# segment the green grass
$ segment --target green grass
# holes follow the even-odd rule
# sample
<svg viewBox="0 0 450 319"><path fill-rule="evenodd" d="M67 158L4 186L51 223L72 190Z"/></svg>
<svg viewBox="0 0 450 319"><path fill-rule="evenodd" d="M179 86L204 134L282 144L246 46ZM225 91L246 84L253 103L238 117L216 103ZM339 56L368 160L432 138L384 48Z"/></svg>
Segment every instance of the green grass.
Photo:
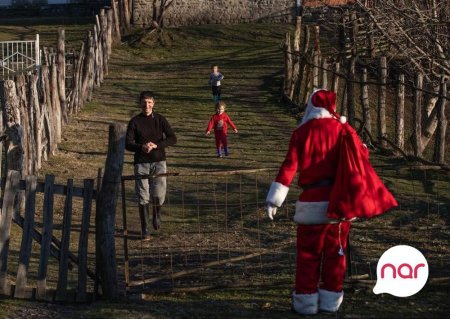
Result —
<svg viewBox="0 0 450 319"><path fill-rule="evenodd" d="M138 113L137 98L140 91L150 89L156 93L156 111L164 115L172 125L178 137L178 144L168 149L168 167L171 172L190 173L194 171L278 167L284 158L289 137L296 124L288 109L278 101L282 77L283 56L279 45L289 25L236 25L232 26L201 26L168 30L172 39L163 47L152 42L147 46L130 46L126 42L115 46L110 72L90 103L78 114L73 116L63 132L63 139L57 155L44 164L40 177L47 173L56 174L58 184L72 177L79 186L83 178L96 178L98 168L104 165L107 148L108 125L114 122L127 123L132 116ZM96 302L91 305L64 306L0 300L4 315L10 317L20 312L20 308L38 309L49 316L58 312L68 318L255 318L295 318L290 312L290 296L293 285L294 263L294 245L279 255L274 254L264 257L264 271L252 270L242 275L242 265L227 265L180 279L180 287L193 286L217 284L219 280L230 283L230 288L208 290L191 293L181 291L165 292L167 287L156 286L139 301L122 299L117 303ZM220 215L224 213L224 178L172 178L169 183L170 207L164 221L164 230L154 236L154 241L144 250L152 262L160 258L160 265L152 264L147 271L168 272L169 255L179 256L183 254L183 244L188 243L189 263L187 270L194 264L197 249L203 250L205 258L213 258L215 252L205 253L220 244L219 254L222 259L257 244L257 238L261 235L262 245L275 246L283 240L294 239L295 227L290 220L294 201L299 191L293 186L288 203L274 224L264 219L264 210L255 208L255 176L244 176L245 201L252 203L244 209L242 220L236 205L239 200L234 191L229 194L230 233L196 236L197 229L206 230L214 228L215 216L212 185L216 184ZM449 180L448 173L413 169L404 161L373 152L371 159L383 179L399 200L401 206L392 212L370 221L356 223L352 233L354 273L373 275L377 260L386 249L394 245L408 243L423 251L430 263L430 278L450 276L449 239L450 209ZM416 296L402 299L387 295L375 296L368 287L345 286L346 297L338 317L349 318L392 318L400 315L405 318L442 317L450 309L444 287L428 286ZM228 113L239 129L239 134L229 136L230 158L216 159L213 138L203 136L207 123L214 109L207 81L211 63L218 63L224 75L223 98L228 106ZM259 206L263 203L268 184L275 174L273 170L259 179ZM129 228L136 234L138 226L136 206L129 208ZM184 184L187 203L193 204L182 219L180 194ZM132 155L126 152L124 174L132 174ZM236 191L239 181L233 176L227 180L229 189ZM197 221L196 199L208 206L200 211L201 222ZM127 186L128 204L133 203L133 190L130 182ZM118 237L119 265L122 271L122 241ZM139 252L139 244L135 241L130 243L133 253ZM134 262L132 272L139 274L139 263ZM246 228L243 238L239 228L241 220ZM413 230L417 226L430 226L429 230ZM196 182L201 183L199 198L196 192ZM121 227L120 209L118 210L117 227ZM174 266L175 270L186 267L181 263ZM250 284L232 288L235 283ZM220 229L226 228L221 218ZM230 242L230 253L225 245ZM188 237L179 235L185 231ZM253 267L252 260L246 266Z"/></svg>

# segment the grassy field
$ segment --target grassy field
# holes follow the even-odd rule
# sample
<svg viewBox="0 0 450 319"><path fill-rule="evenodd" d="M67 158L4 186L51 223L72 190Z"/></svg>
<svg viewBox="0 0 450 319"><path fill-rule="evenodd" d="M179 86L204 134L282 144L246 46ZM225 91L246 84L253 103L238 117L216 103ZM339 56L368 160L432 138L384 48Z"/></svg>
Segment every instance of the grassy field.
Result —
<svg viewBox="0 0 450 319"><path fill-rule="evenodd" d="M96 178L98 168L103 167L107 148L108 124L115 122L125 123L138 112L137 97L140 91L149 89L156 93L156 111L164 115L172 125L178 137L178 144L168 150L168 171L184 173L208 170L225 170L278 167L283 159L290 134L296 123L289 110L279 102L279 89L282 79L282 55L279 45L288 26L274 25L237 25L233 26L201 26L169 30L166 38L168 42L164 47L151 43L145 46L132 46L125 42L115 47L109 75L90 103L64 127L63 139L57 155L44 164L40 177L47 173L56 174L59 184L72 177L78 185L85 178ZM64 305L0 299L0 317L33 318L258 318L296 318L290 311L290 297L293 283L294 263L294 244L279 254L270 254L262 260L262 272L252 268L250 260L246 265L226 264L203 273L196 278L195 273L174 286L183 288L221 285L224 280L230 285L221 289L200 289L196 292L156 285L133 295L131 299L121 298L117 303L97 302L87 305ZM259 242L268 247L294 239L295 229L291 222L292 204L299 190L293 189L286 209L276 222L270 223L265 219L263 210L255 206L255 176L244 176L244 200L252 201L243 211L244 217L240 218L238 209L234 206L239 200L236 196L239 182L234 176L227 180L211 177L200 179L174 179L169 183L170 215L166 217L164 227L148 247L144 247L146 261L161 263L147 265L146 273L168 273L173 257L179 257L186 252L182 245L197 246L200 258L210 258L208 251L217 247L219 259L224 260L236 253L243 254ZM373 279L377 260L385 250L395 245L408 244L420 249L428 259L431 278L450 277L449 240L450 202L448 173L416 169L401 159L395 159L375 152L370 156L380 175L399 200L401 207L375 220L356 223L351 235L353 252L353 274L367 274ZM346 285L344 304L335 318L445 318L450 308L446 286L427 285L418 295L407 298L396 298L389 295L374 295L370 286ZM218 63L224 75L223 98L228 104L228 113L240 131L229 138L231 156L221 159L216 158L213 138L203 136L207 123L214 109L207 81L211 63ZM221 212L227 207L231 224L221 225L228 233L205 235L213 219L214 203L211 185L216 185ZM201 211L201 221L196 221L197 206L193 205L181 219L181 193L193 204L198 200L208 206ZM256 197L261 207L268 184L273 177L273 171L259 178ZM22 28L7 26L0 29L2 39ZM132 174L132 156L126 153L124 174ZM81 38L80 27L68 26L74 40ZM129 224L136 235L137 223L136 214L130 214ZM119 266L122 271L121 239L117 238ZM130 243L133 253L139 254L139 241ZM127 186L128 203L133 202L132 185ZM254 269L239 277L242 266ZM189 267L198 266L191 255ZM181 263L171 269L183 269L185 264ZM136 270L141 266L137 261L133 266ZM202 187L199 196L195 187ZM118 229L122 223L118 216Z"/></svg>

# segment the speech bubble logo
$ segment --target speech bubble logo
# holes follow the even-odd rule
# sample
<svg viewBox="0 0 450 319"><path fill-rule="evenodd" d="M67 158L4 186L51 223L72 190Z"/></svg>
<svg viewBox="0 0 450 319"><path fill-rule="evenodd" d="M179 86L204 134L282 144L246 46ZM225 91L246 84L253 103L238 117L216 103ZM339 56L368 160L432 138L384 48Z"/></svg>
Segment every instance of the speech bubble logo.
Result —
<svg viewBox="0 0 450 319"><path fill-rule="evenodd" d="M429 272L428 264L425 258L421 252L415 248L407 245L399 245L391 248L384 252L377 264L377 282L373 290L374 294L387 293L399 297L408 297L414 295L422 289L426 283L428 278Z"/></svg>

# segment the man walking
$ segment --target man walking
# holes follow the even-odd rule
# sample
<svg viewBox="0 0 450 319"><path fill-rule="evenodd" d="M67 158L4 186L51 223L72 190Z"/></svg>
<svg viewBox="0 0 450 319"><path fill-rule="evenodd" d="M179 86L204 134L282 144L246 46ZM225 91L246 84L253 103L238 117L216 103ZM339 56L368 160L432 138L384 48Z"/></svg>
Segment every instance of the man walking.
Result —
<svg viewBox="0 0 450 319"><path fill-rule="evenodd" d="M144 91L140 93L139 101L141 109L141 113L131 119L127 127L126 142L126 150L134 152L134 172L136 177L143 175L153 175L164 174L167 172L165 148L176 144L177 139L171 127L166 119L161 115L153 111L155 100L151 91ZM157 230L161 228L161 207L165 201L166 189L166 176L151 178L137 178L135 183L136 191L139 202L139 212L141 223L142 234L144 240L149 240L150 220L150 202L152 211L152 224L154 229Z"/></svg>

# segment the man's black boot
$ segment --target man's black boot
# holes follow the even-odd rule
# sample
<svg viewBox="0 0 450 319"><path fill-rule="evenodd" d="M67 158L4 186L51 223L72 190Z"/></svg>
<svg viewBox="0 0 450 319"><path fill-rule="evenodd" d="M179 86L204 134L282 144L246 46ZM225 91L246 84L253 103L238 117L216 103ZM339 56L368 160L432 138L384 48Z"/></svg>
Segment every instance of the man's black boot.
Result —
<svg viewBox="0 0 450 319"><path fill-rule="evenodd" d="M141 224L142 238L144 240L149 240L150 238L149 230L150 218L150 211L149 204L144 204L146 205L139 205L139 212Z"/></svg>
<svg viewBox="0 0 450 319"><path fill-rule="evenodd" d="M153 227L155 230L159 230L161 226L161 215L160 217L161 209L161 205L158 205L156 200L153 204Z"/></svg>

